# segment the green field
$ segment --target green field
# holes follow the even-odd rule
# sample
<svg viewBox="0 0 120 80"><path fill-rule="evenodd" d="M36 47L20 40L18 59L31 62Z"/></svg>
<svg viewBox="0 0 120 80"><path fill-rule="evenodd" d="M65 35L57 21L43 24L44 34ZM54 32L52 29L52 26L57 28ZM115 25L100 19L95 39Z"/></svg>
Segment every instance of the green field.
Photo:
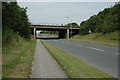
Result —
<svg viewBox="0 0 120 80"><path fill-rule="evenodd" d="M62 68L67 74L69 78L112 78L112 77L105 73L97 69L83 61L73 56L62 50L58 48L57 48L49 43L45 42L47 41L42 41L42 42L46 48L47 48L50 53L55 59Z"/></svg>
<svg viewBox="0 0 120 80"><path fill-rule="evenodd" d="M2 65L3 69L2 67L3 71L3 75L2 73L3 78L28 78L31 73L31 67L34 53L35 45L35 40L28 40L30 41L23 40L19 40L22 41L18 43L12 46L13 45L3 46L2 52L3 51L2 55L3 59L2 63L3 67Z"/></svg>
<svg viewBox="0 0 120 80"><path fill-rule="evenodd" d="M109 34L95 33L90 34L82 36L80 35L76 35L71 39L74 41L85 42L97 44L104 45L117 47L120 46L119 39L120 41L120 37L118 37L120 32L120 31L116 31L114 32L113 32ZM119 44L119 45L118 46L118 44Z"/></svg>

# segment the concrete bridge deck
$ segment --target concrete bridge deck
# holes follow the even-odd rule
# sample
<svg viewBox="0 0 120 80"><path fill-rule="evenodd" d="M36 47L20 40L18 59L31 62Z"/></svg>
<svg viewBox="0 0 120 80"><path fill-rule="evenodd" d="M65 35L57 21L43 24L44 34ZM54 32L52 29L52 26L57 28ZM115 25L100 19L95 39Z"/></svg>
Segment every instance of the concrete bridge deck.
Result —
<svg viewBox="0 0 120 80"><path fill-rule="evenodd" d="M76 32L77 35L79 32L80 27L78 26L74 26L68 27L70 26L65 26L51 25L31 25L29 26L33 29L34 33L34 38L36 38L36 30L46 30L51 31L51 30L55 31L59 31L59 38L65 38L69 39L70 37L70 30L72 33L72 31Z"/></svg>

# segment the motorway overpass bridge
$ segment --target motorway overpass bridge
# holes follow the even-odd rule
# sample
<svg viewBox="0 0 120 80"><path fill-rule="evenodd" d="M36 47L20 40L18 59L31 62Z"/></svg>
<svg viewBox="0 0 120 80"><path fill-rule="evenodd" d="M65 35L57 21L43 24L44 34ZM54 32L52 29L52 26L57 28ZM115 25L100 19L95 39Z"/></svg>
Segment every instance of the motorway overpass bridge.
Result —
<svg viewBox="0 0 120 80"><path fill-rule="evenodd" d="M58 25L30 25L31 28L34 34L34 39L36 39L36 32L38 30L58 31L59 32L59 38L66 38L66 39L69 39L70 37L79 33L79 29L80 29L80 27L75 27L76 26L68 27L68 26L58 26ZM72 32L72 33L71 32ZM71 35L72 34L72 35Z"/></svg>

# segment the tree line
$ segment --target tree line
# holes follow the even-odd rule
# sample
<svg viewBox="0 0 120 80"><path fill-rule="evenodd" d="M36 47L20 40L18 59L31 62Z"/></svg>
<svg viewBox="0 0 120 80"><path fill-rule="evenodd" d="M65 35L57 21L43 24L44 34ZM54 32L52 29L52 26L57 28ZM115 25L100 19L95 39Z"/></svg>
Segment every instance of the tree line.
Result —
<svg viewBox="0 0 120 80"><path fill-rule="evenodd" d="M80 35L84 35L89 34L89 30L90 31L93 33L101 33L106 34L104 33L109 33L113 32L117 30L120 30L120 3L116 3L115 5L109 8L106 8L102 11L101 11L96 15L91 16L88 20L81 22L80 27Z"/></svg>
<svg viewBox="0 0 120 80"><path fill-rule="evenodd" d="M3 34L2 33L4 41L8 41L10 38L10 37L14 36L14 33L17 34L26 39L29 39L30 38L31 30L29 26L30 25L27 14L27 8L21 8L18 4L17 2L2 2L2 22L3 32L2 30Z"/></svg>

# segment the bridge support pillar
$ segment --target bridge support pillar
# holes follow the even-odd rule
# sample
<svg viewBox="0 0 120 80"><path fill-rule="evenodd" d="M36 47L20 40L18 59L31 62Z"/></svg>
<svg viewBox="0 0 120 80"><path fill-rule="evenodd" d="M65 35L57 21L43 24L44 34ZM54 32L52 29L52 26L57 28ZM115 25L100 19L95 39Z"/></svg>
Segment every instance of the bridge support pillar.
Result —
<svg viewBox="0 0 120 80"><path fill-rule="evenodd" d="M69 29L67 29L67 36L66 34L68 40L69 38Z"/></svg>
<svg viewBox="0 0 120 80"><path fill-rule="evenodd" d="M36 28L34 28L34 39L36 39Z"/></svg>

